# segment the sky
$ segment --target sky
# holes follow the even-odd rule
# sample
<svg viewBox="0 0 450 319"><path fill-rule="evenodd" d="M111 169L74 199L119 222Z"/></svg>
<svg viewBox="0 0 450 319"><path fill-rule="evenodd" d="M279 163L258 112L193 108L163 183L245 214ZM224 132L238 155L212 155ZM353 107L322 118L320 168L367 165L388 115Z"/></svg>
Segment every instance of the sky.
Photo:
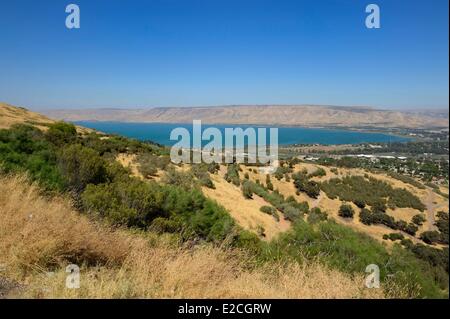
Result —
<svg viewBox="0 0 450 319"><path fill-rule="evenodd" d="M1 0L0 5L0 101L35 109L58 108L118 107L127 108L163 106L202 106L240 104L306 104L364 106L387 108L448 108L449 94L448 0L275 0L271 1L261 0L73 0L11 1ZM369 29L365 27L366 5L375 3L380 7L381 29ZM66 29L66 5L76 3L80 9L80 29Z"/></svg>

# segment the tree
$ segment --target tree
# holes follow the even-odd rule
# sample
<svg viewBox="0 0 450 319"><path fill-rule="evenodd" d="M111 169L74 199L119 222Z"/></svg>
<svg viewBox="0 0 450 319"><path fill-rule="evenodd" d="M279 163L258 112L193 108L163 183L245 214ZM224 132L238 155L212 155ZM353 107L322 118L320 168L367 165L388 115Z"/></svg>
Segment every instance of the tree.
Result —
<svg viewBox="0 0 450 319"><path fill-rule="evenodd" d="M340 217L347 218L353 218L354 214L354 211L350 204L342 204L340 207L338 214Z"/></svg>

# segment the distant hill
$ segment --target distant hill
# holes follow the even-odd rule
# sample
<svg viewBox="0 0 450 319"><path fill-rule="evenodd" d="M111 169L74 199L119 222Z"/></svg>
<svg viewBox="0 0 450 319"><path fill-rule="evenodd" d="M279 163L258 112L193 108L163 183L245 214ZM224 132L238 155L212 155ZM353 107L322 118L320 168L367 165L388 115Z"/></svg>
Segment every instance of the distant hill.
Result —
<svg viewBox="0 0 450 319"><path fill-rule="evenodd" d="M48 125L55 121L50 119L49 118L38 113L33 112L21 107L17 107L4 103L0 103L0 128L8 128L12 125L17 124L31 124L41 129L46 129Z"/></svg>
<svg viewBox="0 0 450 319"><path fill-rule="evenodd" d="M431 112L393 111L376 109L365 107L322 106L304 105L237 105L235 106L186 107L164 107L133 109L119 109L115 108L95 109L64 109L43 111L43 113L52 118L73 121L87 120L102 121L145 122L178 123L189 123L196 119L200 119L203 123L214 124L257 124L303 126L310 127L314 126L361 127L393 127L416 128L448 127L448 111L445 117L445 111L439 113Z"/></svg>
<svg viewBox="0 0 450 319"><path fill-rule="evenodd" d="M45 131L49 125L56 122L55 120L43 115L29 110L23 107L19 107L0 102L0 129L7 129L16 124L29 124L34 126L40 129ZM78 132L83 134L88 133L93 131L92 129L76 126Z"/></svg>

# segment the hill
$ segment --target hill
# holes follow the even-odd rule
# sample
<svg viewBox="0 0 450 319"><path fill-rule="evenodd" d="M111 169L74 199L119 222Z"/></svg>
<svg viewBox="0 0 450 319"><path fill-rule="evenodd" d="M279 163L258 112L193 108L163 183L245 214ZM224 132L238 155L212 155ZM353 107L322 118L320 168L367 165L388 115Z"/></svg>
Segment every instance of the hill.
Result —
<svg viewBox="0 0 450 319"><path fill-rule="evenodd" d="M60 198L45 198L40 195L41 191L36 185L30 186L28 181L22 177L0 177L0 264L6 265L0 275L0 299L12 297L45 298L283 298L383 298L383 291L364 289L362 276L353 276L313 263L301 266L292 262L287 265L273 264L263 268L248 269L245 256L242 252L222 249L206 245L190 248L171 244L169 240L154 233L140 234L97 224L76 212L67 200ZM65 289L66 266L75 261L81 265L80 289Z"/></svg>
<svg viewBox="0 0 450 319"><path fill-rule="evenodd" d="M48 129L49 125L54 123L57 121L39 113L33 112L23 107L19 107L0 102L0 129L6 129L16 124L28 124L38 128L44 131ZM78 132L84 134L94 131L84 127L76 126Z"/></svg>
<svg viewBox="0 0 450 319"><path fill-rule="evenodd" d="M0 128L8 128L15 124L30 124L38 127L41 129L45 129L49 126L47 125L55 122L55 121L41 114L30 111L25 108L21 107L17 107L3 103L0 103Z"/></svg>
<svg viewBox="0 0 450 319"><path fill-rule="evenodd" d="M308 127L318 126L331 127L394 127L415 128L448 127L448 111L445 118L445 112L427 114L408 111L396 111L382 110L362 107L317 106L307 105L239 105L235 106L193 107L176 107L133 109L118 109L110 108L106 109L48 110L43 113L53 118L72 121L90 120L97 121L151 122L172 123L190 123L195 119L201 119L203 123L214 124L257 124L303 126Z"/></svg>
<svg viewBox="0 0 450 319"><path fill-rule="evenodd" d="M22 123L0 131L0 215L0 294L25 296L100 297L257 297L264 296L301 298L306 297L436 297L448 296L448 187L440 196L418 181L400 181L386 174L309 162L294 157L281 161L275 174L267 175L252 165L186 164L176 165L170 162L167 149L159 145L91 131L80 135L72 124L61 122L32 127L25 116ZM62 280L68 263L80 264L89 282L83 289L71 292L64 288L63 282L41 274L49 272ZM383 290L368 291L361 286L367 265L374 263L380 267ZM335 284L339 291L323 287L321 278L310 274L310 270L316 273L343 279ZM342 208L353 211L352 216L342 216Z"/></svg>

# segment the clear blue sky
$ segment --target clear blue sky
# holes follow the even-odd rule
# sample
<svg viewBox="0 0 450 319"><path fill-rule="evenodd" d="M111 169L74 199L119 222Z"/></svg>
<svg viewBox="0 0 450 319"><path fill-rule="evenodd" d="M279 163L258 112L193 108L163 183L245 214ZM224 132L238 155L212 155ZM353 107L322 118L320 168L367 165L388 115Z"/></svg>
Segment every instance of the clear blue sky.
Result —
<svg viewBox="0 0 450 319"><path fill-rule="evenodd" d="M295 1L235 0L206 0L202 1L180 0L128 0L46 0L38 1L0 1L0 101L35 108L176 106L242 104L307 104L362 105L397 108L448 107L449 90L448 0L299 0ZM77 3L81 10L81 30L68 30L65 26L65 6L70 3ZM381 8L381 29L365 29L365 5L376 2Z"/></svg>

